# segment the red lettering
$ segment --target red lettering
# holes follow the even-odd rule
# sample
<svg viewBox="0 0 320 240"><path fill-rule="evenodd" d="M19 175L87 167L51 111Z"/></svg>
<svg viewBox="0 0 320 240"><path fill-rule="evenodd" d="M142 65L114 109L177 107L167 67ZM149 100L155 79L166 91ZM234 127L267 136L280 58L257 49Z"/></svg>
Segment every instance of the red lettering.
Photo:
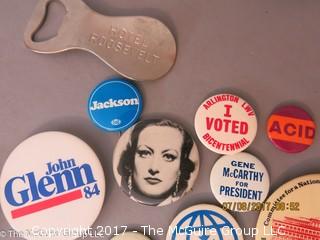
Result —
<svg viewBox="0 0 320 240"><path fill-rule="evenodd" d="M269 132L279 132L277 133L281 134L281 130L280 125L278 121L274 121L271 126L269 130Z"/></svg>
<svg viewBox="0 0 320 240"><path fill-rule="evenodd" d="M235 133L239 133L238 129L239 125L239 121L234 120L232 123L232 132Z"/></svg>
<svg viewBox="0 0 320 240"><path fill-rule="evenodd" d="M307 126L305 130L305 137L309 139L313 139L315 135L315 129L311 127L309 127Z"/></svg>
<svg viewBox="0 0 320 240"><path fill-rule="evenodd" d="M301 125L299 125L299 134L298 135L299 137L303 137L303 126Z"/></svg>
<svg viewBox="0 0 320 240"><path fill-rule="evenodd" d="M297 143L300 144L311 145L313 141L315 134L315 127L314 123L310 120L298 119L291 118L283 116L273 115L268 123L268 128L269 134L268 132L270 138L284 141Z"/></svg>
<svg viewBox="0 0 320 240"><path fill-rule="evenodd" d="M242 108L248 113L248 116L254 116L255 115L254 111L250 105L245 102L242 104Z"/></svg>
<svg viewBox="0 0 320 240"><path fill-rule="evenodd" d="M202 106L207 110L212 106L212 102L209 100Z"/></svg>
<svg viewBox="0 0 320 240"><path fill-rule="evenodd" d="M214 125L214 129L217 131L221 131L222 127L222 120L220 119L216 119Z"/></svg>
<svg viewBox="0 0 320 240"><path fill-rule="evenodd" d="M205 140L209 138L207 137L211 137L210 136L207 132L203 137Z"/></svg>
<svg viewBox="0 0 320 240"><path fill-rule="evenodd" d="M228 119L224 119L225 127L225 132L228 132L229 130L229 123L232 121Z"/></svg>
<svg viewBox="0 0 320 240"><path fill-rule="evenodd" d="M284 128L284 132L289 136L293 136L297 133L296 128L296 126L294 124L290 123L289 123L285 125ZM299 133L301 131L301 127L300 129ZM290 129L291 127L291 131Z"/></svg>
<svg viewBox="0 0 320 240"><path fill-rule="evenodd" d="M206 117L206 126L207 130L209 130L213 129L213 130L218 132L223 131L226 133L230 132L231 133L238 134L242 134L243 135L248 133L248 123L244 122L239 122L241 121L227 119L213 118Z"/></svg>
<svg viewBox="0 0 320 240"><path fill-rule="evenodd" d="M240 125L240 134L244 134L243 135L248 133L249 127L248 128L248 123L244 122L241 122Z"/></svg>
<svg viewBox="0 0 320 240"><path fill-rule="evenodd" d="M210 118L206 117L206 122L207 130L210 130L212 126L214 119L215 118Z"/></svg>
<svg viewBox="0 0 320 240"><path fill-rule="evenodd" d="M226 113L223 115L226 117L231 117L230 110L232 107L232 105L224 105L224 106L226 109Z"/></svg>

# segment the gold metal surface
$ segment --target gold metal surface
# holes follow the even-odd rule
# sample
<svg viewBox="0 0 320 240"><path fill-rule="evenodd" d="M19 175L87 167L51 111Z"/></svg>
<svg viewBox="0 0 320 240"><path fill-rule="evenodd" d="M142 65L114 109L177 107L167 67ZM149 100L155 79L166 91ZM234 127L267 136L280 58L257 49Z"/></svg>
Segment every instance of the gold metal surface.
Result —
<svg viewBox="0 0 320 240"><path fill-rule="evenodd" d="M49 4L52 0L40 0L37 5L27 26L24 36L26 46L36 52L48 54L61 52L72 49L81 49L93 53L114 70L120 74L130 79L137 80L152 80L160 78L168 72L174 64L176 56L176 45L174 37L168 28L161 22L153 18L141 16L127 17L113 17L102 15L92 10L84 3L80 0L59 0L65 7L67 12L63 20L63 22L56 36L46 41L38 42L34 41L34 35L41 26L46 16L47 9Z"/></svg>

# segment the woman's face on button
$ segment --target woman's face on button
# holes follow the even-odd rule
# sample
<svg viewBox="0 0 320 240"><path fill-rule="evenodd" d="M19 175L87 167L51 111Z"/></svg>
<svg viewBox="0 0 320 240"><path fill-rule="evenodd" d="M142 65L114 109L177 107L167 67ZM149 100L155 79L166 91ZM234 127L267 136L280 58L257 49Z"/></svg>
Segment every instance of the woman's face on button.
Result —
<svg viewBox="0 0 320 240"><path fill-rule="evenodd" d="M181 152L183 141L183 137L180 131L175 128L167 126L148 126L140 132L135 154L134 175L134 181L141 192L149 196L156 197L163 194L176 184L177 176L180 168L181 156Z"/></svg>

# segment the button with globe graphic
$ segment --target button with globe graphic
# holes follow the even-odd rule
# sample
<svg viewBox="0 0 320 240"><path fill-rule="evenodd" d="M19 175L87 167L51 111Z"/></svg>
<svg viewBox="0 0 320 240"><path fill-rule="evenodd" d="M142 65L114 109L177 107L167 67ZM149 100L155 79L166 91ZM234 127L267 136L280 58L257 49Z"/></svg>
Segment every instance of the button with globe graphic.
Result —
<svg viewBox="0 0 320 240"><path fill-rule="evenodd" d="M206 240L210 239L221 240L243 240L242 230L239 226L235 219L227 212L220 208L214 205L206 204L198 204L200 205L195 205L186 209L180 213L178 215L172 222L168 229L166 240L184 240L193 239Z"/></svg>

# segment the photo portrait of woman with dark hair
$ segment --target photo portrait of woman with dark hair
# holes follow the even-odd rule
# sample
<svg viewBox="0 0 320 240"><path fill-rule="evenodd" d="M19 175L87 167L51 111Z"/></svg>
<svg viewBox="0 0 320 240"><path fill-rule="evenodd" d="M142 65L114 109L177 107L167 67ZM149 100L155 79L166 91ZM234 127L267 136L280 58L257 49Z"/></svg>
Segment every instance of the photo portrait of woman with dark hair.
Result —
<svg viewBox="0 0 320 240"><path fill-rule="evenodd" d="M129 197L141 203L156 206L161 206L169 204L177 200L190 190L197 176L199 168L199 155L195 144L192 138L180 125L169 120L157 119L140 121L124 133L119 140L114 153L114 174L118 183Z"/></svg>

